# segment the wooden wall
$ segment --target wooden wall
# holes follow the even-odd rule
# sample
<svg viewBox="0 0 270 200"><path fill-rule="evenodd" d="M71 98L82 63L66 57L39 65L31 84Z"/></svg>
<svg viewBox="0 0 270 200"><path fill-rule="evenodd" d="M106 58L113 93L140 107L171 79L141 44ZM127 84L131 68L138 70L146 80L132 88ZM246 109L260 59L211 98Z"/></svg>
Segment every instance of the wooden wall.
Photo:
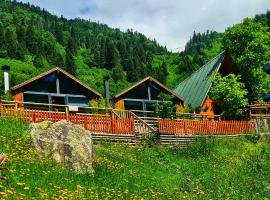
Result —
<svg viewBox="0 0 270 200"><path fill-rule="evenodd" d="M122 99L114 99L114 107L115 109L119 109L124 110L125 106L124 108L124 100Z"/></svg>
<svg viewBox="0 0 270 200"><path fill-rule="evenodd" d="M22 93L15 93L17 94L13 94L13 100L15 101L22 102Z"/></svg>
<svg viewBox="0 0 270 200"><path fill-rule="evenodd" d="M215 115L214 110L213 103L214 103L212 99L209 97L207 97L204 103L200 112L200 114L211 115L215 116L213 115Z"/></svg>

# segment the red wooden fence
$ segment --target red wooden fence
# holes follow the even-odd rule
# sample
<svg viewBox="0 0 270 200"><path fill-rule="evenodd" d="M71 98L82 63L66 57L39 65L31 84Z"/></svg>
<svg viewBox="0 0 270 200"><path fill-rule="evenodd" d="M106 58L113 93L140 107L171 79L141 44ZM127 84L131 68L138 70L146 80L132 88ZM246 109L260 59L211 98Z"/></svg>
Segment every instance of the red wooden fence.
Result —
<svg viewBox="0 0 270 200"><path fill-rule="evenodd" d="M247 134L252 133L254 132L253 125L251 121L217 121L211 120L213 121L203 120L171 120L159 119L158 121L158 125L159 133L162 134L190 134L197 135L195 134L202 135L226 135Z"/></svg>
<svg viewBox="0 0 270 200"><path fill-rule="evenodd" d="M128 118L115 118L108 114L88 114L74 113L56 112L36 110L27 110L21 109L7 108L1 107L1 116L4 116L18 118L28 122L40 122L45 120L55 122L59 121L64 120L70 121L76 124L82 125L86 129L90 131L100 133L123 134L134 134L134 119L133 115Z"/></svg>

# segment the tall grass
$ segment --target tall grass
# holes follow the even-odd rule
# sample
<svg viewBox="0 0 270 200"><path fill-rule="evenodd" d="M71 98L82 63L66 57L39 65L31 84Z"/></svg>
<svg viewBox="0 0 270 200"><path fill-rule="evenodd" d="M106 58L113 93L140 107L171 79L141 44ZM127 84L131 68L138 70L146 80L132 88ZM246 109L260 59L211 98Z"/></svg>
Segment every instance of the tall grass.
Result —
<svg viewBox="0 0 270 200"><path fill-rule="evenodd" d="M155 146L151 148L140 146L129 146L121 144L96 143L94 147L96 155L96 160L94 164L95 172L94 177L88 174L78 175L46 158L40 158L32 147L30 137L27 131L27 124L6 118L0 118L0 152L6 153L9 159L1 173L7 179L0 181L0 199L28 199L32 197L36 199L84 199L199 199L261 199L270 197L270 149L269 144L252 142L244 138L240 139L204 140L185 149L174 147Z"/></svg>

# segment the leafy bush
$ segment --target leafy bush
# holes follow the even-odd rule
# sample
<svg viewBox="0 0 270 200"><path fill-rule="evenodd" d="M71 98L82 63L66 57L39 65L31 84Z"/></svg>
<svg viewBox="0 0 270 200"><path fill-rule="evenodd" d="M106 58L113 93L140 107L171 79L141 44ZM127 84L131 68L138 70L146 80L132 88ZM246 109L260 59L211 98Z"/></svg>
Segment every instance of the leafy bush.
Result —
<svg viewBox="0 0 270 200"><path fill-rule="evenodd" d="M155 115L156 115L162 118L174 118L176 114L176 110L175 105L173 101L173 97L174 96L163 93L161 93L158 95L158 99L162 101L154 105L155 107Z"/></svg>
<svg viewBox="0 0 270 200"><path fill-rule="evenodd" d="M210 93L211 98L217 102L222 109L225 116L242 116L248 104L248 99L246 98L247 94L247 90L245 88L244 84L240 82L240 77L233 74L230 74L227 76L222 77L220 74L217 74L213 80L213 84L211 88Z"/></svg>

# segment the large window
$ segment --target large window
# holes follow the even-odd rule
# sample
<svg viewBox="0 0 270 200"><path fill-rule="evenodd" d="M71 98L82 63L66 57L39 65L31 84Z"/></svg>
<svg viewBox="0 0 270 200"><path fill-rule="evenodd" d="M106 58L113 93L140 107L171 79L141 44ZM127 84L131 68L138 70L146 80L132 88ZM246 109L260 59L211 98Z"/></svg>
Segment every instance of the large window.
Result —
<svg viewBox="0 0 270 200"><path fill-rule="evenodd" d="M88 106L88 100L87 98L79 97L68 97L68 105L83 106Z"/></svg>
<svg viewBox="0 0 270 200"><path fill-rule="evenodd" d="M126 100L124 101L125 109L128 110L143 110L143 102L137 101L132 101Z"/></svg>
<svg viewBox="0 0 270 200"><path fill-rule="evenodd" d="M39 103L49 103L48 95L38 94L32 94L24 93L23 99L24 97L24 102L28 102Z"/></svg>

